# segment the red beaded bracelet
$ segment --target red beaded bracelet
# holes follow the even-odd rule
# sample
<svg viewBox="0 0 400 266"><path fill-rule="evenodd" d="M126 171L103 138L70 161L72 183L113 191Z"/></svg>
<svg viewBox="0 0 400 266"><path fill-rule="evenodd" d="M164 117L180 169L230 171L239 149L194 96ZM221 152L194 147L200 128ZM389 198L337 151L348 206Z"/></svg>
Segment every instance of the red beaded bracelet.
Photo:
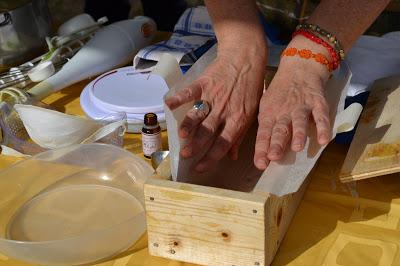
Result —
<svg viewBox="0 0 400 266"><path fill-rule="evenodd" d="M297 25L296 30L305 30L309 32L311 32L321 37L321 36L326 38L326 39L332 46L336 51L336 52L341 59L343 61L345 57L345 53L341 44L339 40L334 35L318 26L318 25L308 23L304 23L302 24Z"/></svg>
<svg viewBox="0 0 400 266"><path fill-rule="evenodd" d="M333 61L332 62L332 70L334 70L338 68L340 61L340 59L334 48L325 41L317 36L305 30L298 30L293 33L292 37L294 37L298 35L301 35L309 39L314 42L324 46L328 51Z"/></svg>

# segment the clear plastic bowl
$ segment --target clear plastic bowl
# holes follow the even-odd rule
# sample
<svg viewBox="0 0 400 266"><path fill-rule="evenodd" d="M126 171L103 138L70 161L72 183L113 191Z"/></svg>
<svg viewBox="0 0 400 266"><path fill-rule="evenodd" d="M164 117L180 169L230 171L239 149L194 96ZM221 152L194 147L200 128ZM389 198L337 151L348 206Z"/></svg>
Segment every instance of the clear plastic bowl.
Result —
<svg viewBox="0 0 400 266"><path fill-rule="evenodd" d="M73 146L61 149L47 151L14 165L0 173L0 253L7 256L32 263L51 265L76 265L94 262L117 254L125 250L135 243L145 231L146 227L144 209L143 185L147 178L154 173L153 168L137 156L115 146L104 144L88 144Z"/></svg>

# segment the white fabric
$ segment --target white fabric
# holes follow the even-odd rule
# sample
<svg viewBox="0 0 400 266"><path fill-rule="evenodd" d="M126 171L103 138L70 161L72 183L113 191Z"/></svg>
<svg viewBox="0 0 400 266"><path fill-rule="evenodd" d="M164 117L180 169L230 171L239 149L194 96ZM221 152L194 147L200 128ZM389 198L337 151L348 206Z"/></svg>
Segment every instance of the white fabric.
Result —
<svg viewBox="0 0 400 266"><path fill-rule="evenodd" d="M211 19L207 11L206 7L202 6L187 9L182 15L175 26L174 31L169 40L163 41L153 45L148 46L140 50L134 59L133 66L138 69L150 69L160 59L163 54L168 54L174 56L181 66L191 65L206 51L198 52L194 52L199 48L207 50L207 42L213 42L208 46L211 46L215 41L215 34L213 30ZM273 44L267 37L268 45L268 66L278 66L280 60L280 56L285 47L284 45L279 45Z"/></svg>
<svg viewBox="0 0 400 266"><path fill-rule="evenodd" d="M400 32L391 32L380 37L370 36L361 36L349 52L346 60L353 74L349 89L348 88L347 96L354 96L368 90L369 88L375 80L400 73Z"/></svg>

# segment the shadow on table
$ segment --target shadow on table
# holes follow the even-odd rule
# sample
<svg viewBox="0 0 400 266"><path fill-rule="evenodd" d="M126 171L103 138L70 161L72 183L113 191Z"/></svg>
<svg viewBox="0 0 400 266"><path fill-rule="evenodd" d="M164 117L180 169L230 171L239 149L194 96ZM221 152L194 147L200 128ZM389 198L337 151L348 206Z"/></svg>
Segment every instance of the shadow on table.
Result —
<svg viewBox="0 0 400 266"><path fill-rule="evenodd" d="M85 86L91 81L88 80L84 80L61 90L59 93L50 95L50 96L43 101L47 104L48 104L57 110L57 111L65 113L66 109L66 106L70 104L74 101L78 99L79 99L80 95ZM78 101L78 106L80 106L79 100Z"/></svg>
<svg viewBox="0 0 400 266"><path fill-rule="evenodd" d="M350 252L355 261L360 263L365 257L361 256L357 258L356 254L359 255L364 252L366 256L370 256L369 252L373 244L367 243L371 239L385 239L383 234L377 232L376 228L387 229L388 236L394 230L399 230L400 214L392 212L397 209L390 206L394 198L400 199L400 179L398 174L391 175L359 181L350 185L340 184L339 173L349 146L330 144L322 155L312 175L311 182L299 207L276 256L272 265L286 265L290 263L304 265L311 265L332 264L340 265L341 257L348 256ZM380 246L376 246L378 251L376 257L377 263L382 255ZM368 238L356 238L352 234L360 236L368 235Z"/></svg>
<svg viewBox="0 0 400 266"><path fill-rule="evenodd" d="M339 181L339 175L349 146L331 144L324 152L312 174L311 182L300 205L273 264L282 265L293 263L321 265L346 265L363 264L376 265L380 264L395 265L396 251L400 245L399 233L400 225L400 210L397 205L400 199L400 181L399 174L395 174L371 178L351 183L343 184ZM368 100L368 105L363 112L361 119L362 131L356 133L352 155L346 159L345 171L352 171L359 159L364 154L368 144L379 143L391 125L377 126L382 113L388 100L379 90L385 89L385 95L391 95L400 85L400 76L394 76L375 82L375 88Z"/></svg>

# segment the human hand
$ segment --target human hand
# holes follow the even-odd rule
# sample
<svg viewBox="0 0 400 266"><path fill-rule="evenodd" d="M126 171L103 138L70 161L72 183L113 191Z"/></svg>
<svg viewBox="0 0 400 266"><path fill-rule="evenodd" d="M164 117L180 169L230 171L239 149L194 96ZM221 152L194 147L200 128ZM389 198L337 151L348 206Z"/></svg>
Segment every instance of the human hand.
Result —
<svg viewBox="0 0 400 266"><path fill-rule="evenodd" d="M203 100L209 102L211 110L209 114L193 110L188 112L179 129L179 136L184 139L188 139L187 145L181 150L181 156L188 158L202 151L204 147L211 146L195 167L196 171L203 172L209 169L227 154L233 159L237 159L240 143L255 117L262 92L266 61L266 45L260 49L219 49L217 58L205 71L200 77L189 86L179 91L165 101L171 110L193 100Z"/></svg>
<svg viewBox="0 0 400 266"><path fill-rule="evenodd" d="M284 154L286 146L290 143L292 150L296 152L303 150L306 141L309 122L311 117L316 126L319 145L325 145L330 141L331 129L329 117L329 109L324 94L324 87L326 82L329 78L330 74L326 67L312 60L308 60L298 57L282 57L278 70L275 76L261 99L258 118L259 125L257 135L254 160L255 166L261 170L265 170L270 161L280 160ZM315 53L327 53L325 48L308 40L300 35L292 40L288 47L306 48L311 50Z"/></svg>

